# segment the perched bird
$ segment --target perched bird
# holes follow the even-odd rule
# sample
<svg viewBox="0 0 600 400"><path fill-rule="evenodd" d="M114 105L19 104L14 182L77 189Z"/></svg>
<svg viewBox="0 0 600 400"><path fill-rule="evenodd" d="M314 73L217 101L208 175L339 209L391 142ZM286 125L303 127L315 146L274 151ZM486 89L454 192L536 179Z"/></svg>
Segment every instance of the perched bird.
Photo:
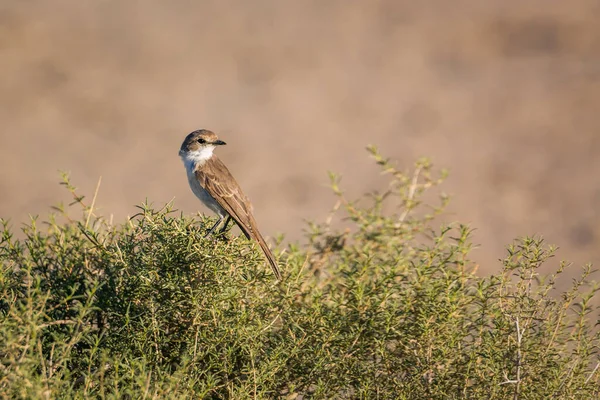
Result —
<svg viewBox="0 0 600 400"><path fill-rule="evenodd" d="M216 147L227 143L218 139L216 134L211 131L202 129L194 131L187 135L181 146L179 154L182 159L186 169L189 184L194 194L210 209L216 213L219 219L209 231L207 236L214 232L226 218L225 223L220 232L225 231L231 219L235 221L247 238L255 240L259 244L277 279L281 280L282 276L275 258L257 227L257 223L252 213L252 206L249 199L245 196L237 182L224 164L213 152Z"/></svg>

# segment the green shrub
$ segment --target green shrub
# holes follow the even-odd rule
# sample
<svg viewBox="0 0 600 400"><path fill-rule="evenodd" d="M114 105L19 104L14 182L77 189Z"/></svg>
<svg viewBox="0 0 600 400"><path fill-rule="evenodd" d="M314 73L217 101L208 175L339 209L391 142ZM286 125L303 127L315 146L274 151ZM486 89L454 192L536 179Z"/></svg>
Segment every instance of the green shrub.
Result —
<svg viewBox="0 0 600 400"><path fill-rule="evenodd" d="M203 238L209 219L194 219L176 213L170 204L158 210L144 203L138 214L121 226L96 215L65 178L65 183L84 213L73 220L63 207L40 228L36 219L23 228L24 238L18 241L5 220L0 247L0 397L5 398L247 398L480 399L592 399L599 395L597 312L591 299L597 290L587 265L568 291L560 293L554 284L567 265L561 262L555 275L541 276L537 269L553 256L554 249L538 238L523 238L510 245L500 273L490 277L478 277L469 258L471 228L458 224L436 226L435 219L448 201L442 194L440 206L429 207L422 197L435 192L443 177L434 179L429 162L420 159L411 175L401 173L372 148L368 149L391 180L386 192L370 194L360 201L348 201L339 187L339 179L332 174L332 187L338 199L334 215L343 215L340 228L330 222L307 225L307 245L292 244L279 254L286 278L276 283L258 248L242 237Z"/></svg>

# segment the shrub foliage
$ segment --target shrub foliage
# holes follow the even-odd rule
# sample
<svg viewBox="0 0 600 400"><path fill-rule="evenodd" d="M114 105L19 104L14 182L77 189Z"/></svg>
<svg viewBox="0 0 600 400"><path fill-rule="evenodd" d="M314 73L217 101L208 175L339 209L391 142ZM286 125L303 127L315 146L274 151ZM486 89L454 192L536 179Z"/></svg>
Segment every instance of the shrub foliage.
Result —
<svg viewBox="0 0 600 400"><path fill-rule="evenodd" d="M331 174L332 187L338 199L331 217L323 224L308 223L306 245L292 244L279 253L286 279L276 283L259 250L243 237L204 238L209 219L184 217L168 205L158 210L144 203L139 213L120 226L110 223L78 196L66 177L64 183L74 196L74 205L83 211L80 218L71 218L63 206L42 225L34 217L19 240L5 220L0 245L0 398L189 398L440 399L444 398L581 399L599 397L597 310L592 299L597 290L588 265L566 291L556 289L557 278L569 265L560 262L552 275L541 275L538 268L552 257L555 249L538 238L521 238L508 247L501 272L490 277L478 277L469 256L472 247L469 227L459 224L441 225L436 219L447 203L445 195L435 208L422 201L436 191L444 176L434 177L428 160L419 160L411 174L399 171L373 148L368 148L377 163L390 178L387 190L350 202L340 189L338 176Z"/></svg>

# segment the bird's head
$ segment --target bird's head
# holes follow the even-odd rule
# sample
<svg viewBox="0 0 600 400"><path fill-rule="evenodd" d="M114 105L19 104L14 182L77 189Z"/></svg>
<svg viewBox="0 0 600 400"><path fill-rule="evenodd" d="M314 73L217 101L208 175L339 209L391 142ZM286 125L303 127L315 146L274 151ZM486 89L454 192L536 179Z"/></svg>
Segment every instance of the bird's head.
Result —
<svg viewBox="0 0 600 400"><path fill-rule="evenodd" d="M225 145L226 143L218 138L214 132L204 129L191 132L184 140L179 151L179 155L185 160L191 158L201 161L205 161L211 157L212 153L216 146Z"/></svg>

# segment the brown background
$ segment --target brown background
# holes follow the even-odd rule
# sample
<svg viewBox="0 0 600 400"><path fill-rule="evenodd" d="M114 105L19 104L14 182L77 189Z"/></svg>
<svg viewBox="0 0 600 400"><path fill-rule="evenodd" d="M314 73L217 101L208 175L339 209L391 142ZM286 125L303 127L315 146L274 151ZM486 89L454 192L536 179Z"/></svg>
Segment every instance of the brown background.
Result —
<svg viewBox="0 0 600 400"><path fill-rule="evenodd" d="M452 172L444 189L452 195L451 219L468 222L477 228L475 240L482 247L474 254L484 271L494 271L505 244L518 235L543 233L548 241L561 245L560 257L580 262L599 260L600 146L600 6L596 0L471 0L439 1L369 0L137 1L109 0L83 1L0 1L0 215L11 218L16 227L29 213L46 215L50 205L68 198L59 185L58 170L71 170L74 183L90 196L100 175L104 178L97 203L118 221L136 212L133 206L147 198L159 205L175 197L176 207L190 214L201 208L190 191L177 152L184 135L200 127L215 130L229 145L218 151L253 200L260 225L267 234L286 233L289 239L300 239L305 219L322 220L335 201L327 187L327 170L339 171L351 196L383 186L383 180L363 148L374 143L406 169L422 154Z"/></svg>

